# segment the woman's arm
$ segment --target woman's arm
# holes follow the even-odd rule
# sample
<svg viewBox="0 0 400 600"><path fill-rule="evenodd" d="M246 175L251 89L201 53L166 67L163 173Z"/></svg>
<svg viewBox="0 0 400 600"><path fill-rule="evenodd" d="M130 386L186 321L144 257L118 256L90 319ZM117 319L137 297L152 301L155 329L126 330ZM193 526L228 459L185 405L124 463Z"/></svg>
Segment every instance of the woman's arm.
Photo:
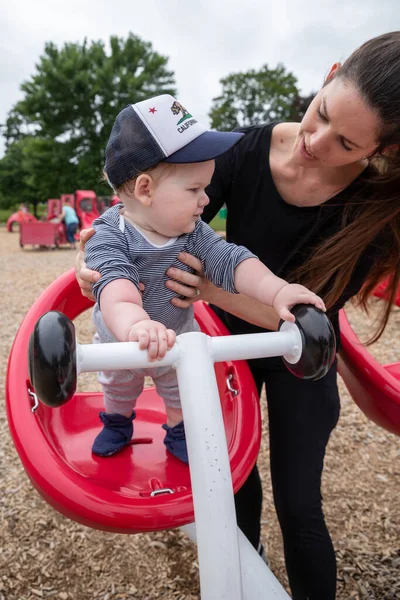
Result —
<svg viewBox="0 0 400 600"><path fill-rule="evenodd" d="M187 307L195 301L201 299L207 302L214 304L224 310L250 323L269 330L277 330L280 319L275 309L266 305L243 294L232 294L216 287L202 276L201 271L201 264L200 260L187 253L181 253L178 258L183 263L189 266L195 270L197 274L188 273L175 268L171 268L167 271L167 275L172 278L166 282L166 286L180 296L184 296L185 300L177 296L170 301L176 306L183 308ZM197 295L196 290L196 288L201 293Z"/></svg>
<svg viewBox="0 0 400 600"><path fill-rule="evenodd" d="M80 236L79 251L76 257L75 265L76 277L78 283L81 290L82 295L95 302L95 298L92 291L93 284L100 280L101 275L99 272L90 270L86 266L84 258L85 258L85 243L96 233L94 227L89 229L84 229L80 231Z"/></svg>
<svg viewBox="0 0 400 600"><path fill-rule="evenodd" d="M214 298L210 302L233 315L250 323L259 327L273 331L277 331L280 319L274 308L269 307L262 303L243 294L232 294L215 287Z"/></svg>

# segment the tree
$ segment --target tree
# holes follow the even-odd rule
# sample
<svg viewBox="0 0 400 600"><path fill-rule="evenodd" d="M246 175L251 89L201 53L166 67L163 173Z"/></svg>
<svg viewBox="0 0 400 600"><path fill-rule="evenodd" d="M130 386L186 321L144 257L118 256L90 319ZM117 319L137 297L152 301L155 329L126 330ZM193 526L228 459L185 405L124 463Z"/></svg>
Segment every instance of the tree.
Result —
<svg viewBox="0 0 400 600"><path fill-rule="evenodd" d="M309 106L317 93L313 92L310 95L304 96L298 95L295 99L293 103L290 115L288 120L297 122L301 121Z"/></svg>
<svg viewBox="0 0 400 600"><path fill-rule="evenodd" d="M9 208L22 202L33 205L35 214L37 203L52 197L59 197L64 190L69 189L71 180L75 179L77 166L69 162L67 157L62 154L66 150L63 146L50 140L32 136L26 136L9 145L6 154L0 162L0 207Z"/></svg>
<svg viewBox="0 0 400 600"><path fill-rule="evenodd" d="M296 111L296 105L301 97L297 85L297 79L292 73L288 72L282 64L278 64L274 70L265 65L258 71L253 69L246 72L240 72L231 74L225 78L220 80L222 87L222 94L213 100L213 104L209 114L212 127L221 130L229 131L237 127L242 127L267 123L275 120L282 121L289 120Z"/></svg>
<svg viewBox="0 0 400 600"><path fill-rule="evenodd" d="M0 195L4 198L7 192L12 194L25 185L43 195L39 200L80 189L104 190L101 180L105 146L117 113L125 106L162 93L176 94L174 75L167 67L168 58L156 53L151 45L130 33L126 40L112 36L107 50L103 42L66 43L60 50L52 43L47 43L37 65L34 75L20 87L25 96L11 110L3 130L6 141L6 155L0 162L0 169L6 169L10 177L10 170L17 162L7 156L9 152L14 156L23 149L26 172L17 185L18 173L9 178L8 191L0 181Z"/></svg>
<svg viewBox="0 0 400 600"><path fill-rule="evenodd" d="M25 170L23 157L24 155L24 142L20 141L11 145L8 149L6 154L0 162L0 208L8 209L20 202L30 203L33 199L31 195L32 190L28 187L27 180L28 175Z"/></svg>

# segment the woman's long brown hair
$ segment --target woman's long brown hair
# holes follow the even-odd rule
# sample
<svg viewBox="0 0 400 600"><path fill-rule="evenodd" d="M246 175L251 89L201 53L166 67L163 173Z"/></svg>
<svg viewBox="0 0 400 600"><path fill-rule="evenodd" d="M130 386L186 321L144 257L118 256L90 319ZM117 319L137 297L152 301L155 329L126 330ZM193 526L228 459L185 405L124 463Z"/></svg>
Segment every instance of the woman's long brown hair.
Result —
<svg viewBox="0 0 400 600"><path fill-rule="evenodd" d="M375 287L384 279L388 279L387 290L375 331L367 343L371 344L381 336L387 324L400 281L400 32L396 31L370 40L353 53L338 70L335 76L351 82L369 106L378 113L382 126L378 149L370 160L370 165L365 182L352 198L348 199L344 210L341 230L318 246L308 261L296 271L296 279L316 292L322 294L328 310L336 304L349 284L357 264L367 250L377 244L376 258L361 290L355 299L368 313L368 300ZM384 251L378 241L384 239Z"/></svg>

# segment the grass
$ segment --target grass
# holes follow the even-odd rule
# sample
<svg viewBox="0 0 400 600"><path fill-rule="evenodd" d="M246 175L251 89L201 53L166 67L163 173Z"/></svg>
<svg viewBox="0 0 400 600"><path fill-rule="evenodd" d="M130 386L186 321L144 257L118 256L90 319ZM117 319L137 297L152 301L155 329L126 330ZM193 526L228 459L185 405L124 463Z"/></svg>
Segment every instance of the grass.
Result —
<svg viewBox="0 0 400 600"><path fill-rule="evenodd" d="M226 227L226 219L221 217L218 213L210 223L210 225L214 231L225 231Z"/></svg>
<svg viewBox="0 0 400 600"><path fill-rule="evenodd" d="M9 217L15 210L7 209L0 209L0 223L6 223Z"/></svg>

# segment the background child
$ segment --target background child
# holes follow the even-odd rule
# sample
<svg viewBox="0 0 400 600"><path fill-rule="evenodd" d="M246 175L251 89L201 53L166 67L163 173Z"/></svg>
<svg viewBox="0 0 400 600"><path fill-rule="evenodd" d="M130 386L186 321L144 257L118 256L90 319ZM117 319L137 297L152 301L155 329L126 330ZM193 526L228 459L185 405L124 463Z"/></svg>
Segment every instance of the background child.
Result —
<svg viewBox="0 0 400 600"><path fill-rule="evenodd" d="M198 330L192 307L185 309L175 307L169 302L174 293L165 288L166 270L172 266L189 269L176 259L183 250L201 259L205 275L216 285L234 293L243 293L275 308L282 319L295 321L289 309L296 303L310 303L325 311L322 300L303 286L288 283L277 277L244 247L228 243L200 219L203 210L209 201L204 189L209 185L214 169L214 158L225 152L241 139L242 134L209 131L170 95L163 95L124 108L117 117L106 148L105 174L125 207L114 206L93 223L97 233L86 243L86 262L88 267L101 273L101 279L93 287L96 302L93 318L100 341L138 341L141 349L147 349L149 360L154 361L163 357L175 342L176 334ZM105 411L99 414L104 427L95 440L92 451L101 456L112 455L128 444L132 436L136 401L143 388L145 374L152 376L158 393L165 401L167 418L165 444L169 451L184 462L188 461L178 386L174 369L156 367L152 370L105 372L98 374L104 393ZM143 297L139 290L139 281L145 285Z"/></svg>
<svg viewBox="0 0 400 600"><path fill-rule="evenodd" d="M64 223L66 231L66 236L71 249L75 249L75 234L77 230L79 224L79 220L75 210L73 207L69 198L63 200L62 212L60 216L60 221Z"/></svg>

